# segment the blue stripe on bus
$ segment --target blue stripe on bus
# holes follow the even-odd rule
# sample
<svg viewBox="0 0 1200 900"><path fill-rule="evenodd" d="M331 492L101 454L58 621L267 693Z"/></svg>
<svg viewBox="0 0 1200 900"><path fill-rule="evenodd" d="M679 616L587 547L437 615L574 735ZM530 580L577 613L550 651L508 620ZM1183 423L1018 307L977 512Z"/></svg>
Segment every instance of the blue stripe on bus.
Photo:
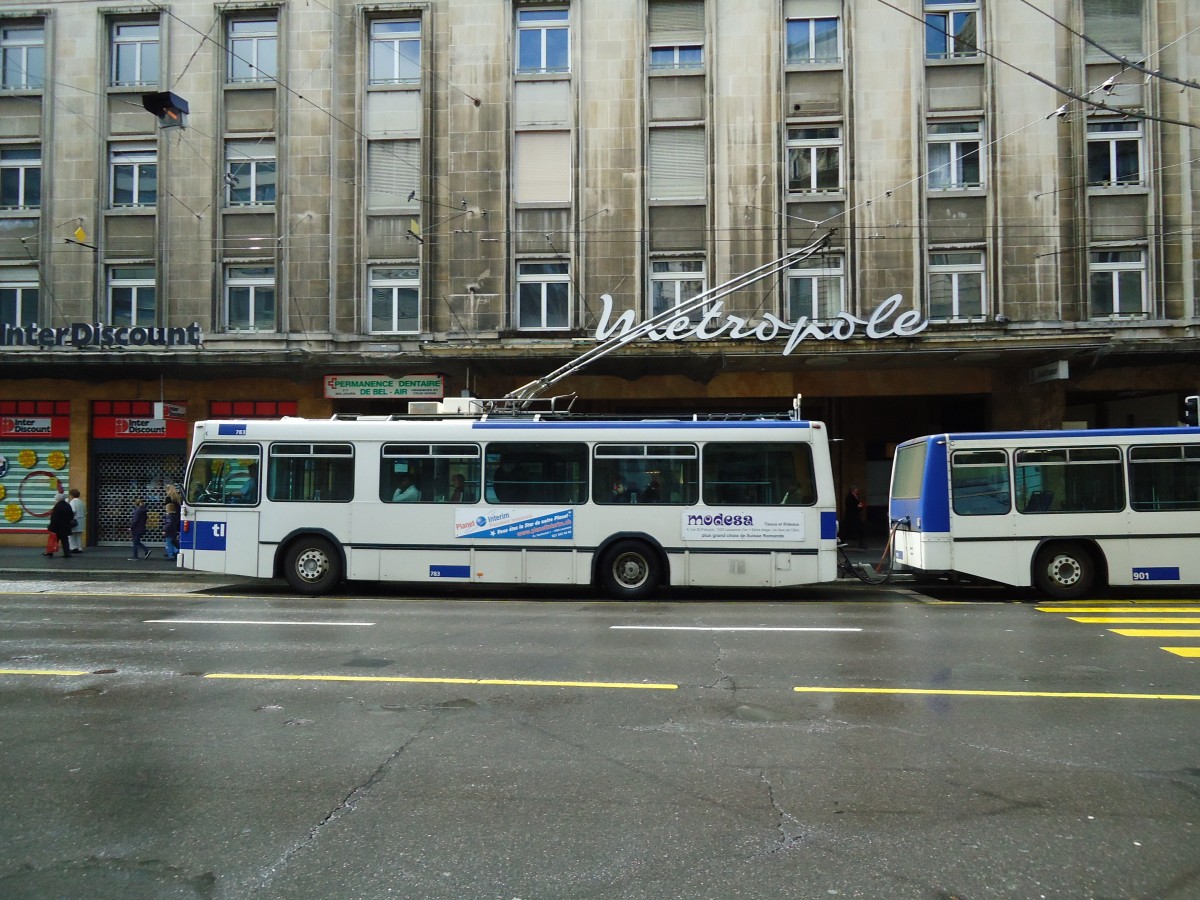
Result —
<svg viewBox="0 0 1200 900"><path fill-rule="evenodd" d="M1155 581L1180 581L1180 567L1134 567L1131 574L1133 583Z"/></svg>
<svg viewBox="0 0 1200 900"><path fill-rule="evenodd" d="M820 537L822 540L837 539L837 515L836 511L828 510L822 510L820 514Z"/></svg>
<svg viewBox="0 0 1200 900"><path fill-rule="evenodd" d="M1196 428L1181 426L1162 427L1055 430L1039 430L949 433L925 436L908 440L899 445L897 449L926 441L993 441L997 442L1030 439L1051 439L1069 441L1082 437L1091 438L1112 438L1158 436L1184 436L1195 438L1200 434Z"/></svg>
<svg viewBox="0 0 1200 900"><path fill-rule="evenodd" d="M814 425L808 421L797 420L729 421L633 421L609 422L587 421L538 421L491 420L473 422L470 426L474 429L550 429L573 430L613 430L617 431L640 430L725 429L811 429Z"/></svg>
<svg viewBox="0 0 1200 900"><path fill-rule="evenodd" d="M948 472L948 450L946 441L940 435L907 442L902 447L924 442L927 446L920 495L915 498L890 498L889 513L892 520L907 519L909 530L927 533L948 533L950 528L950 520Z"/></svg>
<svg viewBox="0 0 1200 900"><path fill-rule="evenodd" d="M469 578L471 574L470 566L461 565L429 565L429 578Z"/></svg>
<svg viewBox="0 0 1200 900"><path fill-rule="evenodd" d="M239 436L243 436L247 434L247 423L220 423L218 426L218 435Z"/></svg>

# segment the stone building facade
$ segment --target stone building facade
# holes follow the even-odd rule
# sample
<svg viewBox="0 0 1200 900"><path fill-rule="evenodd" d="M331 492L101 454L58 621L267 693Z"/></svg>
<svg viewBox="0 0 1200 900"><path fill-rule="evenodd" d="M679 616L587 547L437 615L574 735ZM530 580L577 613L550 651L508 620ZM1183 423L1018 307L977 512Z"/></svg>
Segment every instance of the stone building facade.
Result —
<svg viewBox="0 0 1200 900"><path fill-rule="evenodd" d="M1175 424L1182 398L1199 390L1195 198L1200 186L1200 140L1196 119L1200 10L1192 0L1053 0L1033 6L996 0L641 0L208 3L176 0L159 4L5 0L0 9L0 476L0 542L37 543L54 487L68 483L86 492L91 540L118 540L130 496L155 493L182 472L191 421L216 416L403 412L412 397L503 395L694 294L809 246L766 276L628 345L552 389L579 394L575 409L604 413L786 410L795 395L839 437L838 477L863 483L881 509L892 445L915 434L954 429ZM188 105L184 127L163 127L144 100L167 92Z"/></svg>

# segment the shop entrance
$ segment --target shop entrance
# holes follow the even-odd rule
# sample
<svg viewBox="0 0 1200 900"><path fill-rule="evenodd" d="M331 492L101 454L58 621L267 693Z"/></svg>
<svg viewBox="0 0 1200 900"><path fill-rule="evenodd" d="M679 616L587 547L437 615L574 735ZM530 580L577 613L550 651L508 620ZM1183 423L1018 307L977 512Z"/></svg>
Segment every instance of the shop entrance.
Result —
<svg viewBox="0 0 1200 900"><path fill-rule="evenodd" d="M148 530L142 541L149 543L162 543L163 507L166 485L182 483L186 461L184 442L155 440L154 444L179 444L178 448L148 447L123 448L119 450L97 449L94 455L94 486L89 507L95 538L88 542L109 545L130 543L129 523L134 497L143 497L148 509Z"/></svg>

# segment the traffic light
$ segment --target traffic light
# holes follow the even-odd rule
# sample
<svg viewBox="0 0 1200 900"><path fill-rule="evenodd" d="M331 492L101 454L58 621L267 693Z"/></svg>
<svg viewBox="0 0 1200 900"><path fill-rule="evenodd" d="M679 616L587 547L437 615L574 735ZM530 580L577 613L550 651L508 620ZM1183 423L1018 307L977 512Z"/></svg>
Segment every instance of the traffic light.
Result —
<svg viewBox="0 0 1200 900"><path fill-rule="evenodd" d="M1200 395L1190 395L1185 398L1182 417L1184 424L1194 427L1200 425Z"/></svg>
<svg viewBox="0 0 1200 900"><path fill-rule="evenodd" d="M159 119L160 127L184 127L189 107L187 101L172 92L160 92L141 95L144 108Z"/></svg>

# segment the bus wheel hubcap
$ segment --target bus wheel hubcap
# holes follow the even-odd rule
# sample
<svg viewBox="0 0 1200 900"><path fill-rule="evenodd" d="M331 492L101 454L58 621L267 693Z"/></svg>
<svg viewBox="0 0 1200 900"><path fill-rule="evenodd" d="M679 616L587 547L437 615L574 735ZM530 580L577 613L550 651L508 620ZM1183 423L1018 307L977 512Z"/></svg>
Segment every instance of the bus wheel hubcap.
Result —
<svg viewBox="0 0 1200 900"><path fill-rule="evenodd" d="M1073 585L1079 581L1081 573L1078 561L1068 556L1056 556L1050 566L1050 576L1057 584L1065 586Z"/></svg>
<svg viewBox="0 0 1200 900"><path fill-rule="evenodd" d="M310 549L299 555L296 564L297 572L303 579L310 582L319 580L328 570L328 560L323 552Z"/></svg>
<svg viewBox="0 0 1200 900"><path fill-rule="evenodd" d="M646 579L647 571L644 563L637 555L623 555L614 562L614 573L617 579L624 585L630 587L636 587Z"/></svg>

